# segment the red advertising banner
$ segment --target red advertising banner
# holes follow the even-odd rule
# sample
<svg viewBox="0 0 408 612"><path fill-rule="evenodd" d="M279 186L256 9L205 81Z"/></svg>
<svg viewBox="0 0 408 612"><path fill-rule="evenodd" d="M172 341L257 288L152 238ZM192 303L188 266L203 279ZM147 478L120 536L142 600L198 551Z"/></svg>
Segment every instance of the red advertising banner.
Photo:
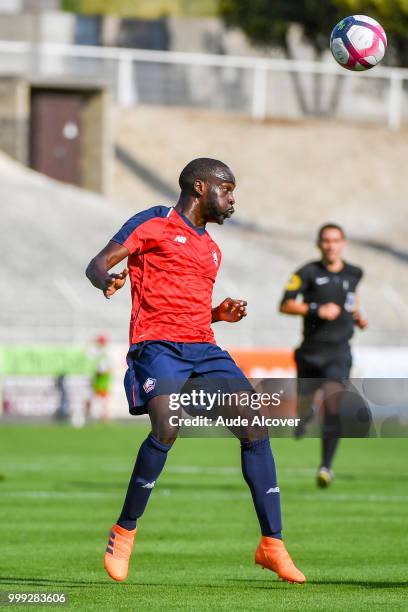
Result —
<svg viewBox="0 0 408 612"><path fill-rule="evenodd" d="M240 348L238 349L230 349L230 353L238 365L249 378L283 378L296 376L296 371L293 350L289 349L269 349L253 348L244 349Z"/></svg>

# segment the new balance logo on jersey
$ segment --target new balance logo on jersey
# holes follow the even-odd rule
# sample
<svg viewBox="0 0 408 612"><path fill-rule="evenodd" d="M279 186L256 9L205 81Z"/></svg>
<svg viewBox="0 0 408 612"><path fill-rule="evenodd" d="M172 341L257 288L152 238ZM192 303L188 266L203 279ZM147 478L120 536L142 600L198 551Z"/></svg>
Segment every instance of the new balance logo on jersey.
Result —
<svg viewBox="0 0 408 612"><path fill-rule="evenodd" d="M212 254L214 262L216 266L217 268L218 266L218 256L216 251L212 251Z"/></svg>
<svg viewBox="0 0 408 612"><path fill-rule="evenodd" d="M143 388L146 393L148 393L152 391L155 387L156 381L156 379L152 378L147 378L143 385Z"/></svg>
<svg viewBox="0 0 408 612"><path fill-rule="evenodd" d="M174 240L174 241L179 243L181 244L185 244L187 240L187 238L186 237L181 235L177 235Z"/></svg>
<svg viewBox="0 0 408 612"><path fill-rule="evenodd" d="M154 481L150 483L149 482L143 485L142 486L141 488L151 489L154 488L155 484L155 481Z"/></svg>
<svg viewBox="0 0 408 612"><path fill-rule="evenodd" d="M329 282L329 278L327 277L317 277L315 280L315 281L317 285L321 285L325 284Z"/></svg>
<svg viewBox="0 0 408 612"><path fill-rule="evenodd" d="M273 487L269 488L267 492L265 493L268 494L275 493L279 493L280 491L279 487L277 486L278 487Z"/></svg>

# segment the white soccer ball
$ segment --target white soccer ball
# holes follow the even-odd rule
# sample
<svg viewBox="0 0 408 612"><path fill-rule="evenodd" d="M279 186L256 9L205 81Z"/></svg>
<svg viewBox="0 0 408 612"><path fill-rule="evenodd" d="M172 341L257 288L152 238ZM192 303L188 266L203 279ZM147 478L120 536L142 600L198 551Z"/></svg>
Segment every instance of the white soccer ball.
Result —
<svg viewBox="0 0 408 612"><path fill-rule="evenodd" d="M384 57L387 46L387 38L384 29L376 20L364 15L354 15L345 18L338 23L333 30L330 39L330 47L334 58L342 67L354 71L362 71L370 69L379 63Z"/></svg>

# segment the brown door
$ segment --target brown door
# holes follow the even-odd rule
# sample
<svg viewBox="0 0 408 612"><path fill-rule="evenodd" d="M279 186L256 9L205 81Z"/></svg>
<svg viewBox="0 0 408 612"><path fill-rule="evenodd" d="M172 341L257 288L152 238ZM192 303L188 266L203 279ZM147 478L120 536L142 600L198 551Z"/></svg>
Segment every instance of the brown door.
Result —
<svg viewBox="0 0 408 612"><path fill-rule="evenodd" d="M79 185L81 184L80 160L81 156L81 114L83 98L79 95L63 92L57 92L41 90L34 90L32 94L31 107L30 146L30 166L36 170L58 180Z"/></svg>

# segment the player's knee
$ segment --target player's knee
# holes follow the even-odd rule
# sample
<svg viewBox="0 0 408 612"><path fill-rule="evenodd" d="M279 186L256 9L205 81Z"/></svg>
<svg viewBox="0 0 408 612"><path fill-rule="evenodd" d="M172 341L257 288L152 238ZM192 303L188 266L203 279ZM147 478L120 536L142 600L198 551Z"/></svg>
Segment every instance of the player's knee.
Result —
<svg viewBox="0 0 408 612"><path fill-rule="evenodd" d="M177 438L177 436L172 437L160 436L158 438L159 443L171 446L173 445Z"/></svg>
<svg viewBox="0 0 408 612"><path fill-rule="evenodd" d="M258 445L269 445L270 447L269 437L267 433L266 435L254 437L250 436L245 438L241 438L239 439L240 443L242 449L246 449L256 447L258 447Z"/></svg>
<svg viewBox="0 0 408 612"><path fill-rule="evenodd" d="M179 431L179 423L180 411L169 411L168 397L158 396L149 401L148 408L152 430L152 434L161 444L172 445L175 441Z"/></svg>
<svg viewBox="0 0 408 612"><path fill-rule="evenodd" d="M268 431L266 427L256 426L258 427L242 427L237 430L232 432L239 440L241 444L245 444L258 441L265 439L268 439Z"/></svg>
<svg viewBox="0 0 408 612"><path fill-rule="evenodd" d="M169 426L165 427L161 427L152 429L152 434L156 440L162 444L169 445L173 445L177 438L178 434L179 428Z"/></svg>

